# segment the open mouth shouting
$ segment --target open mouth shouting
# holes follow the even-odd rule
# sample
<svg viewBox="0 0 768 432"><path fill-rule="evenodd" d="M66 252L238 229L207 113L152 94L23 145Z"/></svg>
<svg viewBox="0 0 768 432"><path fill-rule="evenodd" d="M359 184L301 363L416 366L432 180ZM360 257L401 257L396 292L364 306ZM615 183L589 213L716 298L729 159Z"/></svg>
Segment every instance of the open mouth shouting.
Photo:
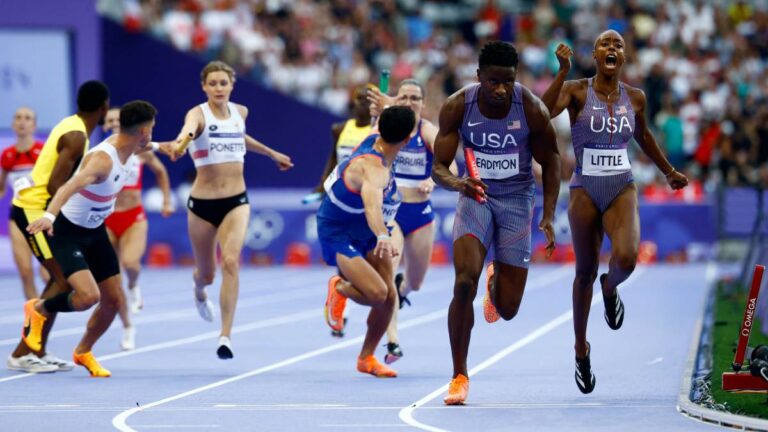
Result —
<svg viewBox="0 0 768 432"><path fill-rule="evenodd" d="M616 54L611 53L606 55L605 60L605 66L609 69L614 69L617 67L618 63L618 58Z"/></svg>

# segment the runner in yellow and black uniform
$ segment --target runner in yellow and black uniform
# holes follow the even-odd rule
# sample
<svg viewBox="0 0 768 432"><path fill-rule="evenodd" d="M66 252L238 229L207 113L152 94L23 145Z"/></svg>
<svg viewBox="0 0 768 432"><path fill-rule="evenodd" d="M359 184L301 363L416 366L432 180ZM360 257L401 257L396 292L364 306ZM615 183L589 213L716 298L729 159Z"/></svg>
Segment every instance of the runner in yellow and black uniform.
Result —
<svg viewBox="0 0 768 432"><path fill-rule="evenodd" d="M52 254L47 235L43 233L29 235L26 230L29 223L43 216L51 196L72 176L89 146L89 137L98 124L102 123L109 107L109 92L107 86L99 81L89 81L80 86L77 97L78 113L64 119L53 128L30 174L17 180L14 185L15 195L12 204L11 217L26 238L34 255L49 272L51 277L41 296L42 299L48 299L70 290L62 273ZM47 353L45 349L48 334L55 319L55 315L47 319L43 329L42 346L39 351L33 351L21 340L15 350L8 358L7 365L9 369L27 372L50 372L70 370L74 368L74 364L57 358Z"/></svg>

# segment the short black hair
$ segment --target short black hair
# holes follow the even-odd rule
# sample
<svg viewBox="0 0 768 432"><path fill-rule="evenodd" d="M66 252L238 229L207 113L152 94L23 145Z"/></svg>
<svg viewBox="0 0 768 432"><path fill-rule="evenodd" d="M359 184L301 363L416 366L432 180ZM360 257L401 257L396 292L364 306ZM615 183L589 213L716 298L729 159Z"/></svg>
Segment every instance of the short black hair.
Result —
<svg viewBox="0 0 768 432"><path fill-rule="evenodd" d="M379 131L382 138L387 144L398 144L405 140L410 135L415 125L415 113L409 107L403 106L392 106L383 110L379 119Z"/></svg>
<svg viewBox="0 0 768 432"><path fill-rule="evenodd" d="M120 110L120 123L121 131L131 134L137 126L152 121L155 117L157 113L156 109L151 103L141 100L137 100L124 104Z"/></svg>
<svg viewBox="0 0 768 432"><path fill-rule="evenodd" d="M92 80L84 83L78 88L77 101L78 110L84 112L92 112L96 111L104 105L108 101L110 96L108 87L103 82L96 80Z"/></svg>
<svg viewBox="0 0 768 432"><path fill-rule="evenodd" d="M479 55L479 68L482 69L489 66L512 67L516 68L518 64L518 54L516 48L510 43L502 41L489 41L482 48Z"/></svg>

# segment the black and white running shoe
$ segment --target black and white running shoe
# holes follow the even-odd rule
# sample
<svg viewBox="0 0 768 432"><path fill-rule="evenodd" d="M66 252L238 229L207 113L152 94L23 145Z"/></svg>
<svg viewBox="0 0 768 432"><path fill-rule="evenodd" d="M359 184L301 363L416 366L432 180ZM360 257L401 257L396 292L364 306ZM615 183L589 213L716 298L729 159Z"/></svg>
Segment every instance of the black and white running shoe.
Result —
<svg viewBox="0 0 768 432"><path fill-rule="evenodd" d="M399 309L403 309L404 303L411 307L411 303L406 296L401 295L400 288L404 280L404 273L398 273L395 277L395 284L399 300Z"/></svg>
<svg viewBox="0 0 768 432"><path fill-rule="evenodd" d="M219 346L217 350L217 355L220 359L225 360L233 358L233 353L231 347L231 343L230 338L225 336L221 336L219 340Z"/></svg>
<svg viewBox="0 0 768 432"><path fill-rule="evenodd" d="M580 391L584 394L591 393L594 389L596 383L596 379L591 369L590 355L591 353L591 346L588 342L587 356L583 359L576 357L575 362L576 367L575 370L575 381Z"/></svg>
<svg viewBox="0 0 768 432"><path fill-rule="evenodd" d="M622 326L624 318L624 305L619 295L618 289L617 289L614 296L609 298L603 295L603 299L605 308L604 317L609 327L614 330L618 330ZM600 277L601 289L607 277L607 274L603 273Z"/></svg>
<svg viewBox="0 0 768 432"><path fill-rule="evenodd" d="M391 364L400 359L404 355L398 343L391 342L386 344L387 349L387 353L384 358L385 364Z"/></svg>

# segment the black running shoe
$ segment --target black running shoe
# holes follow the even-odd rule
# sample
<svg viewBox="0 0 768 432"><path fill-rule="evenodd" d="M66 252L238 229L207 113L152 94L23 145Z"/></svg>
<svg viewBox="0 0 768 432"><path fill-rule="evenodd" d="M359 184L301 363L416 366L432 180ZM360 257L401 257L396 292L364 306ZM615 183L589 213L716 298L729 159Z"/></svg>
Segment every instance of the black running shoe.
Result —
<svg viewBox="0 0 768 432"><path fill-rule="evenodd" d="M404 280L404 273L398 273L395 277L395 283L398 296L399 300L399 309L403 308L404 304L411 306L410 302L407 298L407 296L403 296L400 292L400 288Z"/></svg>
<svg viewBox="0 0 768 432"><path fill-rule="evenodd" d="M614 330L618 330L622 326L624 318L624 305L619 295L618 289L613 297L603 296L603 299L605 308L604 317L609 327ZM602 274L600 277L601 289L607 277L607 274Z"/></svg>
<svg viewBox="0 0 768 432"><path fill-rule="evenodd" d="M387 350L388 351L384 358L385 364L391 364L400 359L403 355L403 353L399 345L400 344L390 342L386 344Z"/></svg>
<svg viewBox="0 0 768 432"><path fill-rule="evenodd" d="M588 348L586 357L583 360L576 357L575 362L576 366L575 371L575 380L579 389L583 394L587 394L593 391L596 383L596 379L591 369L590 355L591 351L591 346L588 342Z"/></svg>
<svg viewBox="0 0 768 432"><path fill-rule="evenodd" d="M347 318L345 317L343 321L344 325L344 328L341 330L331 330L331 334L333 337L342 338L343 338L345 334L344 329L346 326L347 322Z"/></svg>
<svg viewBox="0 0 768 432"><path fill-rule="evenodd" d="M218 357L223 360L232 359L233 357L233 353L231 349L231 343L229 338L221 336L219 340L219 346L216 352Z"/></svg>

